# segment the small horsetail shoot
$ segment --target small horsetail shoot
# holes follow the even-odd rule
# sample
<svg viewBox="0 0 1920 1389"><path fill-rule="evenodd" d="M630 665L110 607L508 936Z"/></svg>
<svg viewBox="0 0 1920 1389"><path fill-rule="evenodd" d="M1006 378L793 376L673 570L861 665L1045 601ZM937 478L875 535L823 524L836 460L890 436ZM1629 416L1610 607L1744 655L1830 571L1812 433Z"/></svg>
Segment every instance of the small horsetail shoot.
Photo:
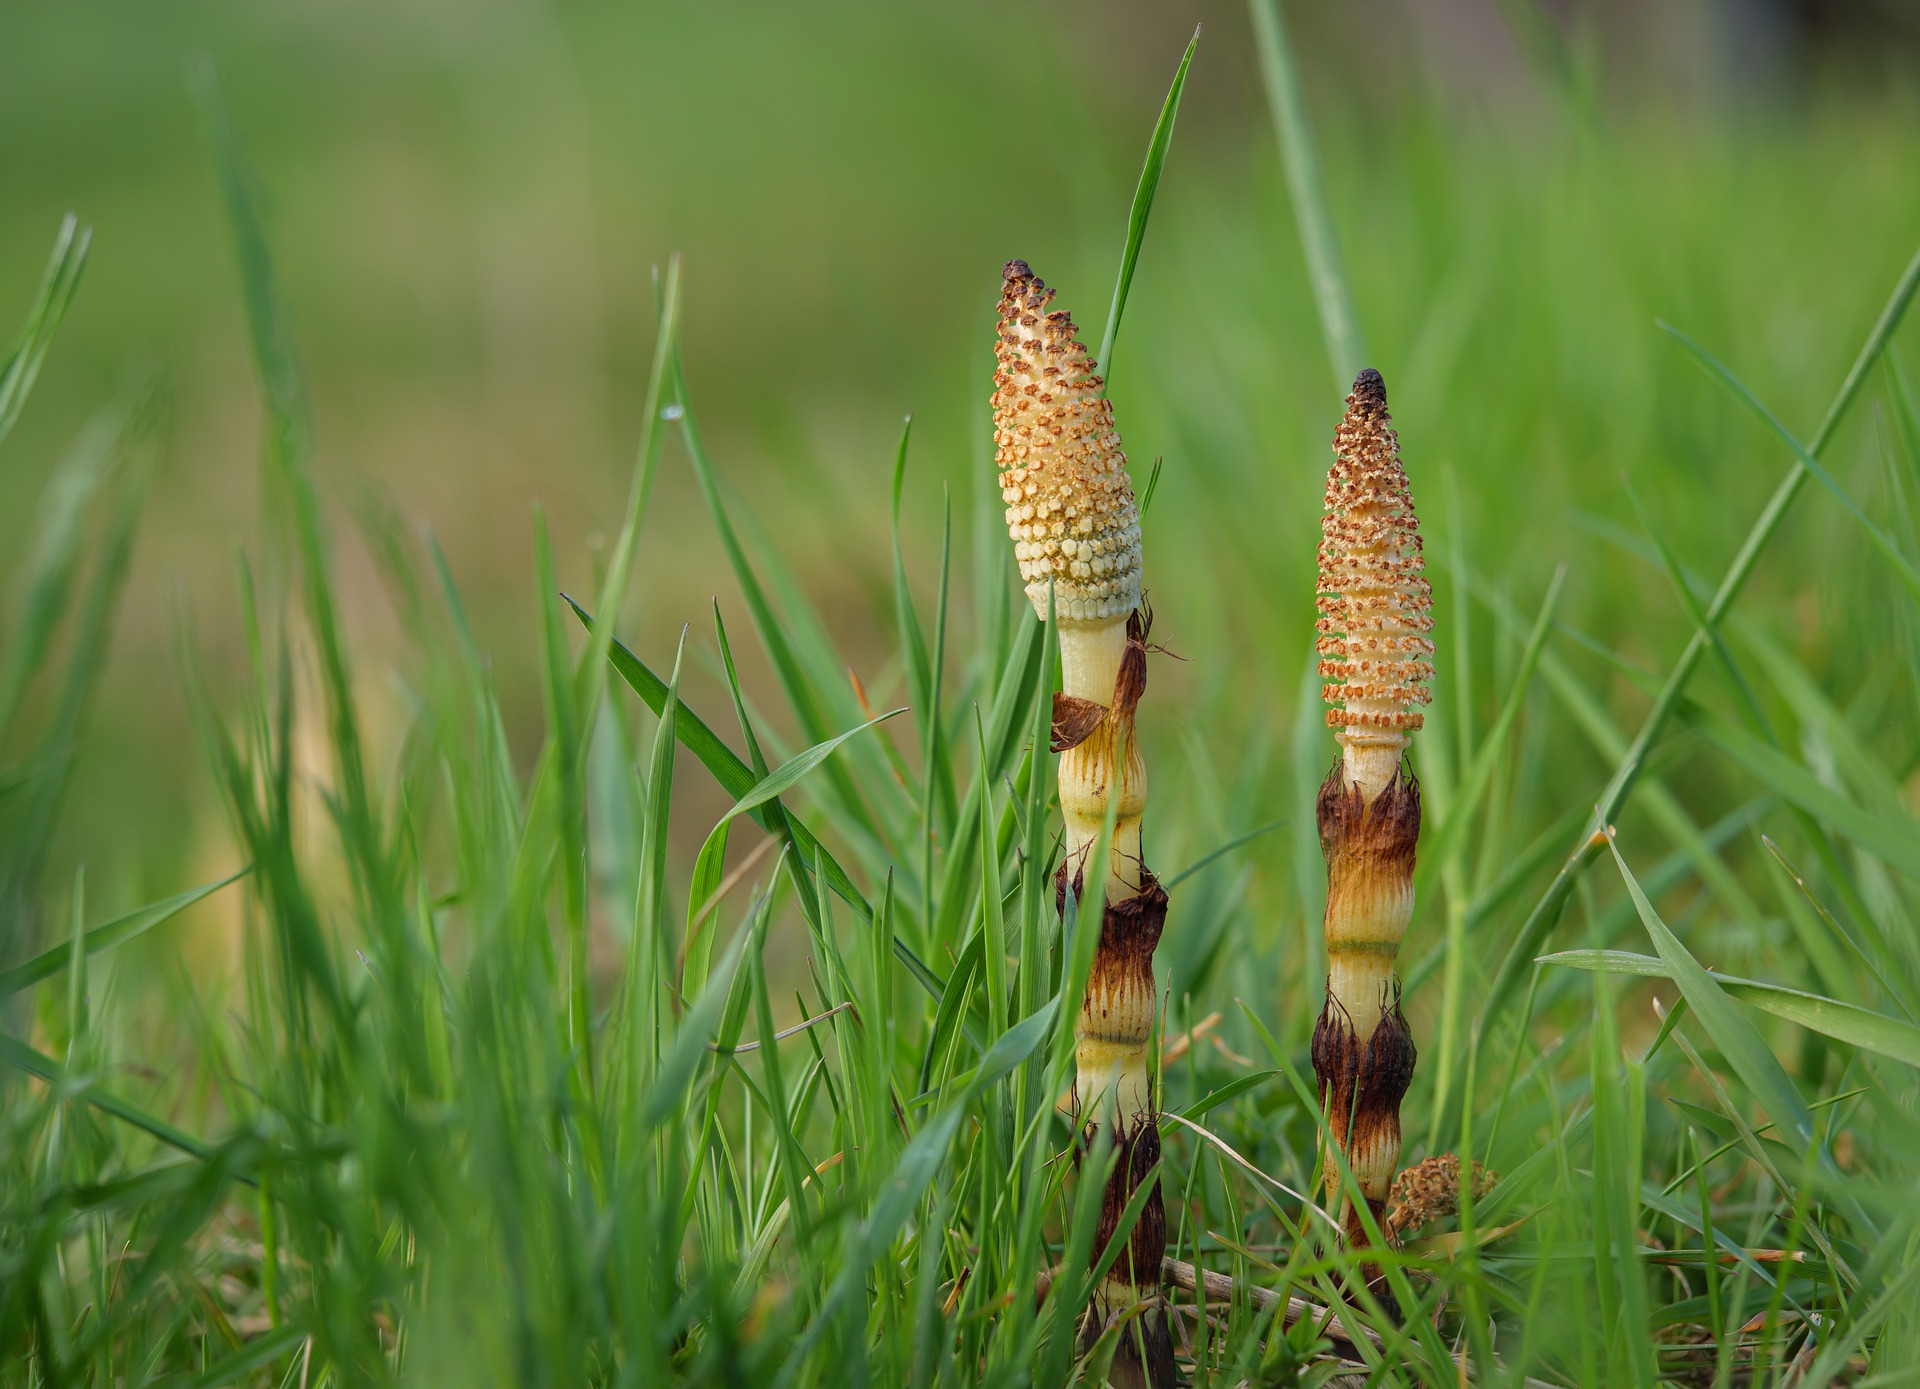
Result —
<svg viewBox="0 0 1920 1389"><path fill-rule="evenodd" d="M1123 1335L1110 1373L1115 1385L1166 1389L1174 1383L1173 1343L1158 1293L1167 1222L1157 1185L1160 1149L1152 1042L1155 1014L1153 955L1165 922L1169 898L1145 864L1140 838L1147 791L1145 765L1135 734L1135 713L1145 687L1147 619L1143 612L1140 518L1110 403L1069 313L1051 308L1055 293L1017 259L1004 267L992 403L1002 499L1027 595L1043 620L1051 613L1061 657L1061 689L1054 698L1051 750L1059 755L1058 786L1065 834L1056 890L1061 902L1093 892L1105 895L1101 934L1078 1023L1075 1111L1087 1138L1104 1129L1115 1150L1093 1254L1101 1255L1140 1184L1154 1182L1125 1248L1096 1292L1084 1335L1095 1340L1111 1317L1146 1302L1136 1335ZM1110 815L1114 825L1105 882L1086 883L1084 869Z"/></svg>
<svg viewBox="0 0 1920 1389"><path fill-rule="evenodd" d="M1356 1247L1371 1242L1358 1207L1345 1199L1340 1167L1347 1168L1381 1230L1401 1148L1400 1106L1412 1079L1417 1053L1402 1010L1395 963L1412 916L1415 855L1421 819L1420 788L1404 757L1430 699L1432 606L1413 503L1379 372L1366 368L1356 379L1333 443L1335 458L1326 485L1317 592L1319 668L1341 754L1321 787L1315 810L1328 877L1324 927L1328 960L1327 997L1313 1037L1312 1058L1329 1136L1345 1161L1327 1160L1329 1204L1345 1213L1345 1237Z"/></svg>

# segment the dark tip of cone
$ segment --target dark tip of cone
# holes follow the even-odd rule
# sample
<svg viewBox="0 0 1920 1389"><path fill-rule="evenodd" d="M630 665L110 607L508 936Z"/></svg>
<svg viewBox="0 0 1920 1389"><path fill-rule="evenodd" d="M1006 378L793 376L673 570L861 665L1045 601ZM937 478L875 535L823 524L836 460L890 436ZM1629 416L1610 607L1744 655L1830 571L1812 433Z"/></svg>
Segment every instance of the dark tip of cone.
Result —
<svg viewBox="0 0 1920 1389"><path fill-rule="evenodd" d="M1033 272L1026 261L1018 259L1008 260L1003 269L1003 280L1010 281L1029 279L1033 278Z"/></svg>
<svg viewBox="0 0 1920 1389"><path fill-rule="evenodd" d="M1365 368L1356 377L1351 393L1354 404L1363 404L1378 408L1384 408L1386 404L1386 388L1381 374L1373 368Z"/></svg>

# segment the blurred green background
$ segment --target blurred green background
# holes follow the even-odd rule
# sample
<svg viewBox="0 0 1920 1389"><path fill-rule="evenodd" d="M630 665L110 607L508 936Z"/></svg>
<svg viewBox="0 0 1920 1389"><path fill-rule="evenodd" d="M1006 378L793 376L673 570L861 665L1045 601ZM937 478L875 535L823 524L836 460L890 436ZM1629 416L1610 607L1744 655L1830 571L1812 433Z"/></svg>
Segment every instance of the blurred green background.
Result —
<svg viewBox="0 0 1920 1389"><path fill-rule="evenodd" d="M1165 460L1146 551L1159 635L1187 660L1156 667L1155 738L1197 738L1218 762L1286 743L1301 711L1320 485L1343 388L1329 376L1243 7L1237 4L348 4L24 3L0 8L0 318L24 308L61 214L74 209L96 234L86 281L0 474L0 548L27 540L39 487L90 415L149 373L170 402L164 445L108 676L61 833L61 862L91 861L96 894L144 900L230 857L179 690L183 639L215 688L241 676L234 556L259 534L258 403L219 193L186 71L213 62L264 190L283 286L312 378L322 487L343 517L377 502L438 536L468 599L525 752L538 734L531 509L548 507L564 583L585 586L626 493L653 328L653 267L684 252L689 383L720 468L827 618L877 702L891 686L886 489L901 415L916 416L904 522L914 584L932 593L943 487L953 496L956 555L1010 568L984 454L993 297L1007 256L1028 258L1097 338L1142 151L1182 44L1206 24L1111 377L1136 476ZM1665 669L1689 631L1622 484L1686 562L1717 576L1788 459L1655 325L1671 320L1727 360L1793 426L1808 434L1920 232L1920 103L1911 8L1897 4L1530 6L1522 0L1376 0L1291 10L1326 180L1374 363L1384 372L1434 553L1453 546L1530 613L1558 562L1571 566L1563 622L1653 669ZM1800 505L1742 607L1839 690L1879 689L1894 766L1911 760L1913 645L1839 509L1819 494ZM668 450L641 559L630 639L659 662L684 622L705 633L709 595L738 605L678 447ZM403 663L406 646L370 561L346 538L339 570L372 723L401 702L375 652ZM1827 461L1863 502L1882 497L1876 415L1858 410ZM1444 685L1435 722L1495 707L1499 646L1478 680ZM1586 672L1631 727L1643 697L1596 659ZM1605 771L1573 746L1558 811ZM1726 808L1705 770L1678 783L1703 820ZM1279 812L1294 793L1285 756L1257 764ZM690 698L717 714L718 686L697 669ZM961 581L954 623L965 628L976 588Z"/></svg>

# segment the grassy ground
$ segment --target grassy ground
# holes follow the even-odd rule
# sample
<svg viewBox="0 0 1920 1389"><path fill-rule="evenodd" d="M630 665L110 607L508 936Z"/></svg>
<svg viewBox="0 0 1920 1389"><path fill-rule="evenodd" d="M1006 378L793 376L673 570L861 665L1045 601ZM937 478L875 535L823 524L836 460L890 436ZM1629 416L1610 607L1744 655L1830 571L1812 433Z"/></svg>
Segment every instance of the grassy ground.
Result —
<svg viewBox="0 0 1920 1389"><path fill-rule="evenodd" d="M89 702L129 658L113 624L150 478L167 478L161 397L134 387L58 454L29 425L0 448L49 480L12 570L0 689L0 908L7 916L0 1203L0 1377L18 1383L1058 1383L1099 1372L1071 1343L1094 1220L1058 1118L1092 933L1051 913L1046 642L1017 596L979 435L993 271L1026 254L1098 335L1126 223L1036 214L1019 165L982 172L978 194L1027 208L956 282L978 288L924 333L852 292L837 371L857 385L816 442L736 470L723 446L742 380L697 328L726 287L663 263L625 385L642 432L630 484L535 537L518 622L460 598L504 586L482 553L454 561L384 512L339 524L317 478L312 394L258 194L216 88L198 79L267 425L257 473L267 521L230 589L237 635L179 633L195 769L222 827L190 833L152 808L155 836L197 844L152 906L89 813L120 762L180 766L164 748L89 753ZM1140 481L1164 459L1145 525L1158 657L1143 729L1154 778L1148 852L1177 891L1159 962L1166 1006L1164 1190L1175 1257L1234 1279L1233 1300L1183 1311L1179 1341L1196 1383L1312 1383L1356 1359L1390 1381L1518 1383L1908 1383L1920 1344L1915 916L1920 418L1899 311L1920 216L1910 109L1841 98L1748 126L1596 114L1572 85L1520 124L1421 100L1316 110L1324 181L1287 191L1265 105L1180 127L1117 343L1113 395ZM1396 1259L1406 1323L1348 1306L1349 1341L1282 1324L1263 1288L1324 1305L1349 1297L1311 1208L1317 1126L1306 1050L1323 978L1311 794L1333 757L1308 664L1319 484L1345 379L1361 359L1384 371L1427 530L1442 674L1415 756L1429 805L1414 928L1401 964L1421 1063L1406 1107L1407 1159L1456 1151L1502 1174L1488 1196ZM864 373L875 356L925 357L948 379L897 456ZM66 302L73 241L0 384L0 434L9 430ZM1301 249L1300 221L1330 225L1345 271Z"/></svg>

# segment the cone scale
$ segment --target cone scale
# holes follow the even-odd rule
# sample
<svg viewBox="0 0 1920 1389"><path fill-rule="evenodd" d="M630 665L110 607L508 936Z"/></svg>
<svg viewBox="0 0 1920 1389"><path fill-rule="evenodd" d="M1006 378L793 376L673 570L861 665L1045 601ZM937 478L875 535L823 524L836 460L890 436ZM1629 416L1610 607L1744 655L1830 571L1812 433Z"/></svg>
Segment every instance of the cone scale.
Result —
<svg viewBox="0 0 1920 1389"><path fill-rule="evenodd" d="M1101 934L1077 1028L1075 1114L1088 1142L1105 1130L1116 1151L1093 1250L1097 1260L1116 1231L1125 1208L1160 1158L1152 1044L1156 995L1152 956L1165 923L1168 898L1145 864L1140 837L1148 783L1134 728L1135 712L1145 689L1147 621L1141 610L1141 541L1138 511L1111 405L1069 314L1051 308L1054 293L1020 260L1004 267L993 398L996 458L1008 524L1026 593L1044 621L1052 610L1061 659L1062 687L1054 701L1051 750L1059 755L1058 782L1064 832L1057 900L1101 890L1104 903ZM1122 1253L1096 1291L1080 1334L1089 1345L1112 1319L1147 1304L1119 1341L1108 1376L1119 1389L1172 1389L1175 1374L1171 1335L1159 1292L1167 1223L1157 1179ZM1104 883L1086 883L1087 861L1111 810L1116 820Z"/></svg>
<svg viewBox="0 0 1920 1389"><path fill-rule="evenodd" d="M1429 702L1433 655L1431 597L1412 500L1379 373L1369 368L1356 379L1333 443L1335 460L1327 480L1318 581L1318 646L1328 717L1342 752L1319 791L1315 813L1328 872L1325 935L1329 963L1325 1003L1313 1037L1312 1054L1329 1140L1338 1146L1381 1230L1401 1150L1400 1111L1418 1056L1401 1008L1395 964L1413 909L1413 877L1421 814L1420 790L1404 755L1424 718L1417 707ZM1355 1249L1370 1242L1360 1211L1345 1200L1337 1164L1327 1155L1327 1199ZM1378 1266L1362 1263L1363 1280L1378 1283Z"/></svg>

